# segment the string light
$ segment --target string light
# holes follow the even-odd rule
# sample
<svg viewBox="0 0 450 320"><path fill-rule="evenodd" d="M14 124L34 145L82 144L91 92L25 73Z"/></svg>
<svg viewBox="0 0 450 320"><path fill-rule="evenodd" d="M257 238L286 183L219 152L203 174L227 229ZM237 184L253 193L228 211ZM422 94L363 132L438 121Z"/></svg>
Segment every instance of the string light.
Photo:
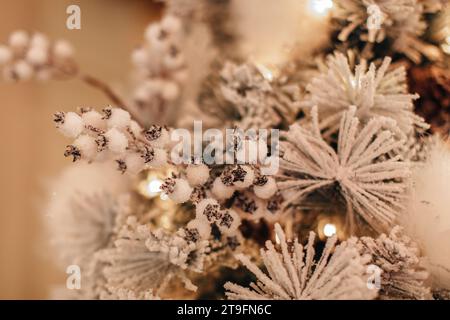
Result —
<svg viewBox="0 0 450 320"><path fill-rule="evenodd" d="M341 240L345 240L348 236L345 230L344 222L345 218L344 216L336 213L329 213L318 216L318 220L317 227L316 231L319 237L322 241L326 241L326 239L331 237L335 235Z"/></svg>
<svg viewBox="0 0 450 320"><path fill-rule="evenodd" d="M150 180L147 185L147 190L150 195L155 195L161 191L161 189L162 181L159 179L155 179L157 178Z"/></svg>
<svg viewBox="0 0 450 320"><path fill-rule="evenodd" d="M152 198L150 199L158 198L162 200L168 200L167 195L163 195L161 187L165 179L173 174L173 170L168 168L163 170L148 170L146 177L139 181L136 187L138 192L142 195L147 198Z"/></svg>
<svg viewBox="0 0 450 320"><path fill-rule="evenodd" d="M256 66L259 71L263 76L266 80L271 81L273 80L273 74L271 70L264 65L257 63Z"/></svg>
<svg viewBox="0 0 450 320"><path fill-rule="evenodd" d="M337 230L335 225L330 223L328 223L324 225L323 232L326 237L330 237L336 234Z"/></svg>
<svg viewBox="0 0 450 320"><path fill-rule="evenodd" d="M333 7L333 1L331 0L309 0L309 10L314 14L319 16L323 16L327 14L329 10Z"/></svg>

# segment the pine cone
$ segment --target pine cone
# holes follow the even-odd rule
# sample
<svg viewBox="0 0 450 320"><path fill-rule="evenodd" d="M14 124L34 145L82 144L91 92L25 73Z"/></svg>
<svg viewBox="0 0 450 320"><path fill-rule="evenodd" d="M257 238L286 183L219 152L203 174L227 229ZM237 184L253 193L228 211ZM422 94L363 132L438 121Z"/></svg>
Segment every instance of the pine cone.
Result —
<svg viewBox="0 0 450 320"><path fill-rule="evenodd" d="M415 111L427 121L431 126L431 130L433 133L438 132L447 135L450 129L450 70L441 68L436 66L413 66L408 69L409 76L408 76L410 92L417 92L421 97L415 101Z"/></svg>

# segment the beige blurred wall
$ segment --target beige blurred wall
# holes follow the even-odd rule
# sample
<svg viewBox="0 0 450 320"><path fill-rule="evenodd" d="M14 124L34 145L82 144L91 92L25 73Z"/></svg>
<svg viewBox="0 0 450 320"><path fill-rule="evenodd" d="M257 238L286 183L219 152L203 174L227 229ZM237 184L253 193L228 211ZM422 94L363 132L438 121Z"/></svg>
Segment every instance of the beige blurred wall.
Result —
<svg viewBox="0 0 450 320"><path fill-rule="evenodd" d="M62 155L67 141L55 131L52 121L52 113L58 110L73 110L79 106L90 106L101 107L110 103L102 94L75 80L61 82L14 84L0 83L0 287L0 299L47 299L51 285L65 283L64 270L59 269L52 263L43 230L44 208L46 194L45 183L71 162ZM64 38L72 42L76 50L77 59L82 69L107 81L120 91L128 80L130 67L129 58L130 50L139 43L146 24L158 15L160 7L151 1L101 0L70 1L60 0L0 0L0 42L5 42L9 33L17 28L42 31L54 38ZM67 30L65 24L67 16L66 7L71 4L78 4L81 8L81 30Z"/></svg>

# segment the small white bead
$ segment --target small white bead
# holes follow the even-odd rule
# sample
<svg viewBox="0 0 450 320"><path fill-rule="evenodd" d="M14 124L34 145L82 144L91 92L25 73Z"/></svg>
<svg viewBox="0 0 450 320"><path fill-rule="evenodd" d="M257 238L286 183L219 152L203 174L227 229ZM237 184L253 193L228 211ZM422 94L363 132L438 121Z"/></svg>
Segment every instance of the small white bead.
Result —
<svg viewBox="0 0 450 320"><path fill-rule="evenodd" d="M197 229L201 238L201 239L206 240L210 237L211 233L211 227L207 220L205 219L195 219L191 221L187 224L187 228L192 229Z"/></svg>
<svg viewBox="0 0 450 320"><path fill-rule="evenodd" d="M135 49L132 53L132 60L133 64L137 67L145 67L148 65L149 61L149 57L145 48L137 48L139 49Z"/></svg>
<svg viewBox="0 0 450 320"><path fill-rule="evenodd" d="M248 166L244 166L243 165L239 166L246 172L244 179L244 181L238 181L234 182L234 186L239 189L242 189L250 187L253 183L254 179L255 178L253 169Z"/></svg>
<svg viewBox="0 0 450 320"><path fill-rule="evenodd" d="M152 42L155 37L156 39L159 35L161 31L160 25L156 23L152 23L146 28L145 33L145 37L148 42Z"/></svg>
<svg viewBox="0 0 450 320"><path fill-rule="evenodd" d="M131 118L130 114L126 111L122 109L118 108L115 108L111 110L111 116L108 118L107 123L109 128L116 128L122 130L126 129L126 127L130 125Z"/></svg>
<svg viewBox="0 0 450 320"><path fill-rule="evenodd" d="M205 216L204 212L207 206L210 205L216 207L217 207L218 210L220 210L220 206L217 200L211 198L207 198L202 200L196 205L196 218L199 219L209 219Z"/></svg>
<svg viewBox="0 0 450 320"><path fill-rule="evenodd" d="M230 209L231 210L227 210L222 213L223 217L227 215L231 216L231 224L228 228L225 224L224 226L219 220L218 224L220 231L226 235L228 235L232 234L236 232L241 223L241 220L239 216L235 211Z"/></svg>
<svg viewBox="0 0 450 320"><path fill-rule="evenodd" d="M67 59L72 58L74 54L74 50L71 44L68 42L64 40L60 40L55 42L53 49L53 53L57 58L62 59Z"/></svg>
<svg viewBox="0 0 450 320"><path fill-rule="evenodd" d="M58 128L63 135L69 137L74 138L81 134L84 128L84 126L83 122L81 118L77 113L73 112L69 112L65 114L64 119L64 123L58 127Z"/></svg>
<svg viewBox="0 0 450 320"><path fill-rule="evenodd" d="M42 65L46 63L48 59L48 54L46 48L38 47L33 47L27 52L26 59L29 63L30 63L34 65Z"/></svg>
<svg viewBox="0 0 450 320"><path fill-rule="evenodd" d="M0 66L4 65L8 63L12 60L13 55L11 51L7 46L1 45L0 46Z"/></svg>
<svg viewBox="0 0 450 320"><path fill-rule="evenodd" d="M148 163L148 165L154 168L158 168L166 165L167 163L167 152L163 149L158 148L154 148L154 157L152 161Z"/></svg>
<svg viewBox="0 0 450 320"><path fill-rule="evenodd" d="M275 179L272 177L268 177L268 178L267 182L263 185L261 186L255 185L253 189L256 196L262 199L268 199L274 195L277 191L278 190Z"/></svg>
<svg viewBox="0 0 450 320"><path fill-rule="evenodd" d="M18 61L14 66L14 71L17 76L20 80L29 80L33 75L33 69L26 61L22 60L20 61Z"/></svg>
<svg viewBox="0 0 450 320"><path fill-rule="evenodd" d="M221 180L220 177L219 177L214 180L213 184L212 189L213 194L220 200L225 199L229 199L233 194L235 190L233 187L224 185Z"/></svg>
<svg viewBox="0 0 450 320"><path fill-rule="evenodd" d="M97 145L94 138L89 136L90 135L81 135L74 141L74 145L79 149L81 154L83 158L87 160L91 160L94 159L97 154Z"/></svg>
<svg viewBox="0 0 450 320"><path fill-rule="evenodd" d="M151 46L152 50L157 52L161 52L161 53L166 50L168 45L167 38L161 38L161 32L162 30L159 24L155 23L153 24L152 24L146 29L145 33L145 37L148 42Z"/></svg>
<svg viewBox="0 0 450 320"><path fill-rule="evenodd" d="M29 36L27 32L22 30L19 30L12 33L9 38L9 44L13 49L17 49L19 50L23 49L28 45L29 41Z"/></svg>
<svg viewBox="0 0 450 320"><path fill-rule="evenodd" d="M106 128L104 119L102 119L102 115L98 112L94 110L90 110L90 111L82 113L81 117L86 127L87 126L91 126L98 129L105 130Z"/></svg>
<svg viewBox="0 0 450 320"><path fill-rule="evenodd" d="M209 178L209 167L204 164L192 164L194 165L189 165L186 170L186 175L189 182L192 186L202 185L202 184L206 183Z"/></svg>
<svg viewBox="0 0 450 320"><path fill-rule="evenodd" d="M175 55L175 56L171 54L166 54L163 59L164 66L168 69L170 70L174 70L179 68L182 67L185 61L183 55L179 54Z"/></svg>
<svg viewBox="0 0 450 320"><path fill-rule="evenodd" d="M111 128L113 129L109 129L105 134L106 139L107 137L108 143L108 147L110 151L117 153L123 153L125 152L128 145L128 141L125 135L121 132L115 128Z"/></svg>
<svg viewBox="0 0 450 320"><path fill-rule="evenodd" d="M189 200L192 192L192 188L191 188L186 180L182 179L175 179L175 186L173 192L168 195L170 199L176 203L183 203Z"/></svg>
<svg viewBox="0 0 450 320"><path fill-rule="evenodd" d="M180 19L172 15L168 15L164 17L161 22L161 27L166 31L170 33L178 33L181 29L182 26L181 21Z"/></svg>
<svg viewBox="0 0 450 320"><path fill-rule="evenodd" d="M155 139L151 140L150 139L150 138L146 136L146 140L151 144L151 146L158 148L162 148L166 146L170 141L170 137L169 133L166 129L162 127L161 129L160 136ZM151 129L155 127L153 125L153 127Z"/></svg>
<svg viewBox="0 0 450 320"><path fill-rule="evenodd" d="M30 47L34 48L38 47L46 50L49 46L49 40L44 34L40 33L35 33L31 38Z"/></svg>

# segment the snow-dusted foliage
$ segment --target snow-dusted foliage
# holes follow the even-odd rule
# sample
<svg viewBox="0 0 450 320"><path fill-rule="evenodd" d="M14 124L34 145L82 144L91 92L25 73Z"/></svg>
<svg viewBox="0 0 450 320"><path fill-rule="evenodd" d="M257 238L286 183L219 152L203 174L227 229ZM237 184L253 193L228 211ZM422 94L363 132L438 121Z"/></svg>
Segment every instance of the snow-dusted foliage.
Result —
<svg viewBox="0 0 450 320"><path fill-rule="evenodd" d="M364 123L377 116L385 116L396 120L399 127L406 134L410 133L415 127L425 129L429 126L418 116L413 111L413 101L418 98L418 94L409 94L407 90L405 69L401 67L389 69L391 59L386 57L378 69L373 62L367 68L367 63L363 61L352 69L347 58L342 53L336 53L328 57L327 68L318 76L312 79L306 88L308 95L302 105L308 109L317 106L321 120L319 126L326 136L335 133L338 129L342 114L351 106L356 106L356 116Z"/></svg>
<svg viewBox="0 0 450 320"><path fill-rule="evenodd" d="M356 116L357 108L351 107L344 113L340 122L339 134L336 151L321 137L316 107L312 111L313 118L311 130L296 124L291 126L289 130L285 135L286 141L282 143L283 157L280 162L280 166L283 171L279 177L277 183L288 204L300 204L305 197L315 191L339 186L338 190L347 203L347 212L351 231L355 223L354 214L360 216L373 228L378 231L386 230L393 225L404 206L403 202L407 184L407 179L410 174L408 162L403 161L397 150L405 142L396 137L396 122L392 119L385 117L375 117L362 127L359 120Z"/></svg>
<svg viewBox="0 0 450 320"><path fill-rule="evenodd" d="M256 277L258 282L250 284L249 289L229 282L225 284L226 294L229 299L254 299L258 300L267 299L297 300L346 299L374 299L377 295L377 289L368 289L367 282L366 269L369 257L360 255L357 247L355 237L336 246L336 237L330 238L327 242L319 260L315 260L314 240L316 235L311 231L307 244L303 247L296 239L291 242L287 240L284 233L279 224L275 224L276 235L279 240L281 249L277 250L274 244L270 241L266 241L266 249L261 249L261 257L268 274L262 271L244 255L236 256Z"/></svg>

